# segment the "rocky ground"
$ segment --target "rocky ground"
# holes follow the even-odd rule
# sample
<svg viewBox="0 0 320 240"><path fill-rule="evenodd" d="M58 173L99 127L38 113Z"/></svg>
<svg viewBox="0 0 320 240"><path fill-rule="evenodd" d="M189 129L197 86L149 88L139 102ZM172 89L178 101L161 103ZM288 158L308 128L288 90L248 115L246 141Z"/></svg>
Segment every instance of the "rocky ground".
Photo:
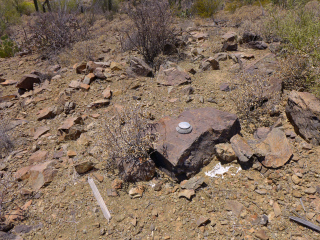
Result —
<svg viewBox="0 0 320 240"><path fill-rule="evenodd" d="M269 80L279 72L278 60L273 50L280 43L268 43L248 40L234 28L217 24L211 21L202 21L196 25L192 20L177 22L183 30L180 39L185 46L179 50L182 60L175 62L176 55L167 58L172 62L164 62L157 72L147 66L136 53L121 52L118 44L112 44L110 48L104 44L96 45L101 52L95 62L79 63L73 66L53 65L41 60L35 55L18 56L7 59L0 59L2 93L0 106L2 119L8 119L6 127L11 129L15 148L8 154L2 156L0 167L2 179L3 209L6 214L5 224L1 225L0 238L5 239L297 239L319 239L319 233L288 219L292 215L320 225L320 203L319 134L320 102L313 95L282 90L280 81ZM143 110L150 121L164 123L167 133L161 128L158 146L168 145L167 165L174 166L175 171L160 164L152 180L130 184L122 182L114 171L108 170L108 159L102 157L105 150L100 145L105 132L104 122L113 116L115 109L134 109L137 105ZM271 101L271 92L279 97L275 110L270 109L270 113L260 118L269 120L271 126L254 129L255 125L240 129L237 106L234 99L243 98L238 77L240 70L252 74L266 74L268 81L263 91L263 97ZM88 177L92 177L111 214L110 222L104 217L88 183ZM194 130L190 133L181 135L174 130L179 121L190 121ZM180 182L175 180L182 176L191 179ZM180 148L189 154L185 159Z"/></svg>

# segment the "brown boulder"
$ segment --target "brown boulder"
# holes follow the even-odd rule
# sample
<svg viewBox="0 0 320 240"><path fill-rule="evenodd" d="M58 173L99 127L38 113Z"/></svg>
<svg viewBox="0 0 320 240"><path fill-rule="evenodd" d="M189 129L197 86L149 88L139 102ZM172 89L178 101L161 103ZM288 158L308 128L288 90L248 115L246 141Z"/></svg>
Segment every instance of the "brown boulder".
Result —
<svg viewBox="0 0 320 240"><path fill-rule="evenodd" d="M252 157L254 153L252 149L244 138L237 134L230 139L231 145L234 151L240 162L245 163L249 161Z"/></svg>
<svg viewBox="0 0 320 240"><path fill-rule="evenodd" d="M48 151L40 150L38 150L38 151L32 154L29 158L29 160L28 160L30 164L42 162L42 161L46 160L46 159L48 155Z"/></svg>
<svg viewBox="0 0 320 240"><path fill-rule="evenodd" d="M169 69L164 69L164 67L160 66L160 69L157 78L157 83L161 85L170 86L175 86L191 83L191 78L189 74L174 67L168 68Z"/></svg>
<svg viewBox="0 0 320 240"><path fill-rule="evenodd" d="M293 153L293 152L291 148L284 132L278 128L273 128L268 134L266 138L263 142L257 144L256 146L256 150L258 154L263 158L260 159L262 159L261 163L266 167L273 168L278 168L282 166L292 157Z"/></svg>
<svg viewBox="0 0 320 240"><path fill-rule="evenodd" d="M219 63L215 58L211 57L205 60L201 63L200 68L203 71L205 71L210 69L215 70L219 70Z"/></svg>
<svg viewBox="0 0 320 240"><path fill-rule="evenodd" d="M83 123L83 119L80 117L74 117L66 119L62 126L59 127L58 130L59 135L63 137L64 140L75 140L79 138L82 132L84 132Z"/></svg>
<svg viewBox="0 0 320 240"><path fill-rule="evenodd" d="M74 166L76 171L78 174L82 174L87 172L93 169L94 168L94 164L90 161L85 161L80 163L79 163Z"/></svg>
<svg viewBox="0 0 320 240"><path fill-rule="evenodd" d="M30 170L30 174L29 181L31 185L33 190L38 190L43 186L48 184L51 182L52 182L58 171L58 170L54 168L55 161L48 161L47 162L33 166Z"/></svg>
<svg viewBox="0 0 320 240"><path fill-rule="evenodd" d="M178 180L190 177L196 173L206 164L211 160L215 152L214 148L216 144L228 142L232 136L240 132L240 124L236 115L218 110L213 108L205 108L201 109L195 109L183 112L177 118L165 117L160 120L156 126L156 129L159 134L159 138L155 146L157 152L152 155L152 157L158 166L165 171L172 177ZM177 132L176 128L180 122L186 122L186 121L190 123L193 128L191 132L187 134L181 134Z"/></svg>
<svg viewBox="0 0 320 240"><path fill-rule="evenodd" d="M34 134L34 140L36 140L41 136L49 131L50 131L50 127L46 126L41 127L37 128Z"/></svg>
<svg viewBox="0 0 320 240"><path fill-rule="evenodd" d="M38 76L34 74L27 74L26 76L25 74L17 84L16 87L19 88L28 90L32 90L34 84L40 84L41 81L40 80L39 76Z"/></svg>
<svg viewBox="0 0 320 240"><path fill-rule="evenodd" d="M307 141L315 145L320 145L320 100L310 93L302 92L292 91L289 96L288 101L286 108L286 113L288 118L295 128L295 131L303 137Z"/></svg>
<svg viewBox="0 0 320 240"><path fill-rule="evenodd" d="M148 77L152 77L153 76L153 72L151 67L141 59L137 58L138 57L133 57L130 62L130 68L128 68L128 72L140 76Z"/></svg>

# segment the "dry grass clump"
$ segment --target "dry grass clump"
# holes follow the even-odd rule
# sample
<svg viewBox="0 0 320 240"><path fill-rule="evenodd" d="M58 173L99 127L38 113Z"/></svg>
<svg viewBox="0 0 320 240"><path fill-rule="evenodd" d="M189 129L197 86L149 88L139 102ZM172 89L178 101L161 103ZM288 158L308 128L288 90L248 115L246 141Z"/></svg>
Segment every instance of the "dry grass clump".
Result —
<svg viewBox="0 0 320 240"><path fill-rule="evenodd" d="M312 66L310 60L307 56L295 55L289 55L284 58L280 59L281 73L280 71L283 82L283 87L288 90L293 90L304 91L308 89L312 83L312 81L313 77L314 79Z"/></svg>
<svg viewBox="0 0 320 240"><path fill-rule="evenodd" d="M271 85L269 81L268 76L264 75L253 75L243 72L238 75L236 80L233 82L232 87L233 91L231 95L231 99L235 103L237 114L242 124L241 125L247 132L252 133L256 128L261 127L267 127L272 125L273 121L269 116L276 114L279 102L279 93L271 93L269 89Z"/></svg>
<svg viewBox="0 0 320 240"><path fill-rule="evenodd" d="M105 123L101 126L102 128L101 135L99 135L99 141L103 148L107 150L107 157L109 161L109 168L118 168L120 177L127 181L133 182L138 181L149 180L153 177L155 170L154 162L150 159L150 155L153 151L153 144L156 139L156 134L152 133L153 128L153 124L149 124L141 109L137 108L126 109L122 109L119 113L117 110L113 117L107 118Z"/></svg>
<svg viewBox="0 0 320 240"><path fill-rule="evenodd" d="M69 66L78 62L87 61L92 61L96 59L101 52L97 46L97 41L95 40L86 40L88 41L83 41L75 43L71 48L67 48L62 51L58 56L58 62L63 65L65 66Z"/></svg>
<svg viewBox="0 0 320 240"><path fill-rule="evenodd" d="M0 125L0 156L3 156L1 155L6 154L13 149L14 145L10 137L8 127L7 129L8 123L8 121L1 116Z"/></svg>

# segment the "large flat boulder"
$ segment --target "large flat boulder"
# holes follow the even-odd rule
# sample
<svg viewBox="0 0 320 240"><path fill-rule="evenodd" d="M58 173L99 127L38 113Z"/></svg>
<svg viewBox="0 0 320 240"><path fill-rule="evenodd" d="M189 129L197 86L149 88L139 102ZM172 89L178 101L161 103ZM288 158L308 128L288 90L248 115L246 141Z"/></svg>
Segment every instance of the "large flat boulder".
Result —
<svg viewBox="0 0 320 240"><path fill-rule="evenodd" d="M218 110L213 108L203 108L185 111L176 118L168 117L162 118L156 125L156 129L159 134L159 139L155 145L156 151L152 156L157 166L171 176L174 180L181 180L189 178L198 172L205 164L209 163L215 153L215 144L224 143L229 141L231 137L240 132L240 124L236 115ZM176 128L180 122L189 122L193 128L191 132L187 134L181 134L177 132Z"/></svg>
<svg viewBox="0 0 320 240"><path fill-rule="evenodd" d="M306 92L302 92L292 91L289 96L288 101L286 108L286 113L290 121L293 125L295 127L295 131L303 137L307 141L315 145L320 145L320 100L310 93Z"/></svg>

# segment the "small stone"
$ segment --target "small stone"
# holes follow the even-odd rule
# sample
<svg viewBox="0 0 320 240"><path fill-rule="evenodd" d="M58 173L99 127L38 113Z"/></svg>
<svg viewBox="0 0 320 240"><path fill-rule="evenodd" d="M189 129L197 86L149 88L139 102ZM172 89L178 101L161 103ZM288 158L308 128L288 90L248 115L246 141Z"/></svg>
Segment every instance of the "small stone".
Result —
<svg viewBox="0 0 320 240"><path fill-rule="evenodd" d="M104 178L102 175L96 172L94 172L93 175L99 182L103 182Z"/></svg>
<svg viewBox="0 0 320 240"><path fill-rule="evenodd" d="M317 192L316 188L312 187L308 188L307 187L304 191L305 193L310 194L315 194Z"/></svg>
<svg viewBox="0 0 320 240"><path fill-rule="evenodd" d="M182 190L179 194L178 196L179 198L183 197L187 198L189 200L195 195L195 191L192 189L184 189L186 190Z"/></svg>
<svg viewBox="0 0 320 240"><path fill-rule="evenodd" d="M110 99L112 95L112 93L109 85L102 93L103 97L106 99Z"/></svg>
<svg viewBox="0 0 320 240"><path fill-rule="evenodd" d="M84 162L76 164L75 167L75 169L78 174L82 174L87 172L93 169L94 167L93 163L89 161L84 161Z"/></svg>
<svg viewBox="0 0 320 240"><path fill-rule="evenodd" d="M264 189L256 189L255 192L261 195L266 195L267 193L268 192Z"/></svg>
<svg viewBox="0 0 320 240"><path fill-rule="evenodd" d="M160 191L162 188L162 184L163 183L160 182L156 183L154 187L154 191Z"/></svg>
<svg viewBox="0 0 320 240"><path fill-rule="evenodd" d="M275 201L273 205L274 213L275 213L275 217L277 217L281 215L282 214L279 204Z"/></svg>
<svg viewBox="0 0 320 240"><path fill-rule="evenodd" d="M215 151L218 158L223 161L228 163L233 161L237 159L237 157L231 145L232 144L226 143L215 144Z"/></svg>
<svg viewBox="0 0 320 240"><path fill-rule="evenodd" d="M306 212L306 216L308 220L312 220L315 215L316 214L312 212L308 212L307 214Z"/></svg>
<svg viewBox="0 0 320 240"><path fill-rule="evenodd" d="M293 190L292 193L293 196L297 198L301 198L302 197L301 192L297 190Z"/></svg>
<svg viewBox="0 0 320 240"><path fill-rule="evenodd" d="M113 189L121 189L122 188L123 180L119 179L114 179L114 181L113 181L111 186L112 186Z"/></svg>
<svg viewBox="0 0 320 240"><path fill-rule="evenodd" d="M239 202L235 200L226 200L226 208L227 210L231 210L236 217L239 217L241 213L241 212L244 208L244 206Z"/></svg>
<svg viewBox="0 0 320 240"><path fill-rule="evenodd" d="M198 227L206 225L209 223L210 223L210 219L208 217L200 216L196 222L196 223Z"/></svg>
<svg viewBox="0 0 320 240"><path fill-rule="evenodd" d="M195 190L199 188L204 182L204 178L202 177L196 176L192 178L191 179L182 181L180 184L181 188L186 189L191 189Z"/></svg>
<svg viewBox="0 0 320 240"><path fill-rule="evenodd" d="M255 236L260 239L264 240L268 240L269 238L264 230L260 229L262 230L257 230L259 231L255 232Z"/></svg>
<svg viewBox="0 0 320 240"><path fill-rule="evenodd" d="M110 101L105 99L100 99L102 100L98 100L89 104L87 107L90 108L98 108L102 107L107 106L110 104Z"/></svg>
<svg viewBox="0 0 320 240"><path fill-rule="evenodd" d="M131 188L129 192L129 194L131 197L132 198L141 198L143 196L144 188L143 186L139 186L137 187Z"/></svg>
<svg viewBox="0 0 320 240"><path fill-rule="evenodd" d="M293 176L291 177L294 184L298 185L301 181L301 180L298 176L294 174L295 175L291 175Z"/></svg>
<svg viewBox="0 0 320 240"><path fill-rule="evenodd" d="M74 150L68 150L67 152L67 156L70 158L72 158L78 155L77 154Z"/></svg>
<svg viewBox="0 0 320 240"><path fill-rule="evenodd" d="M151 215L157 217L158 215L158 210L157 209L153 209L151 213Z"/></svg>
<svg viewBox="0 0 320 240"><path fill-rule="evenodd" d="M118 193L116 189L107 189L107 196L116 197L118 196Z"/></svg>
<svg viewBox="0 0 320 240"><path fill-rule="evenodd" d="M267 226L268 220L268 216L264 214L260 217L260 224L265 226L266 224Z"/></svg>

